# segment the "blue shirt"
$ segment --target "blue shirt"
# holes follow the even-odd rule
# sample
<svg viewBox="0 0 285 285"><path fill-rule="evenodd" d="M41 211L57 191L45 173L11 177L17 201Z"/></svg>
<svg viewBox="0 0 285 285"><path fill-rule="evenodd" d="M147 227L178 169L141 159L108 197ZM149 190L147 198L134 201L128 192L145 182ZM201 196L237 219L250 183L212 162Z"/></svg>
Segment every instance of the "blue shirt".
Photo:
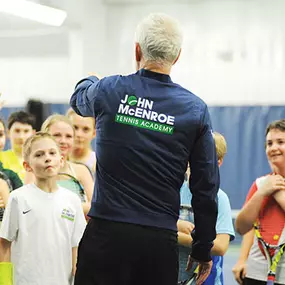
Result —
<svg viewBox="0 0 285 285"><path fill-rule="evenodd" d="M191 187L193 194L193 206L197 224L193 247L194 256L200 260L209 260L209 254L215 235L215 227L217 211L215 200L219 186L219 172L217 164L216 152L211 130L211 124L207 107L201 99L172 81L168 75L153 72L142 69L136 73L126 76L114 76L106 77L100 80L94 76L84 79L78 83L70 101L71 106L79 115L96 117L96 149L97 159L95 187L89 216L127 223L132 223L177 231L176 223L178 218L180 201L179 190L183 182L188 161L190 161L192 174Z"/></svg>
<svg viewBox="0 0 285 285"><path fill-rule="evenodd" d="M217 234L230 234L230 240L234 240L235 236L231 215L231 209L229 200L227 194L223 190L219 189L217 197L218 201L218 216L217 220L216 229ZM194 223L194 218L193 214L191 210L191 205L192 195L188 187L187 182L184 182L180 190L181 204L180 219L187 220ZM223 256L212 256L213 265L210 274L207 279L203 284L206 285L220 285L224 284L223 279ZM180 281L188 279L189 273L185 271L186 266L190 249L186 247L179 245L179 279Z"/></svg>

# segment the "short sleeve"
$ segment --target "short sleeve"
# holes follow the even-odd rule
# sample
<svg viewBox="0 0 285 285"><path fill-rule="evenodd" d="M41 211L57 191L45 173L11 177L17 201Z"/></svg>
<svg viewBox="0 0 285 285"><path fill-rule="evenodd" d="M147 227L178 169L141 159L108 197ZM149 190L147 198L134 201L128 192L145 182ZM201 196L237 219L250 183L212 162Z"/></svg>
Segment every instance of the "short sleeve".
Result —
<svg viewBox="0 0 285 285"><path fill-rule="evenodd" d="M235 238L235 234L232 219L230 202L228 197L226 193L225 193L221 190L219 190L218 197L218 216L217 220L216 229L217 234L229 234L230 236L230 240L232 240Z"/></svg>
<svg viewBox="0 0 285 285"><path fill-rule="evenodd" d="M251 187L247 195L246 199L245 204L250 200L257 190L258 189L256 183L257 182L254 182Z"/></svg>
<svg viewBox="0 0 285 285"><path fill-rule="evenodd" d="M5 210L3 219L0 231L0 237L1 237L11 242L15 240L17 236L19 228L19 210L17 197L11 193L6 207Z"/></svg>
<svg viewBox="0 0 285 285"><path fill-rule="evenodd" d="M80 199L77 196L76 198L76 214L74 226L71 243L72 247L78 247L80 241L82 237L84 231L86 227L86 222L82 207Z"/></svg>

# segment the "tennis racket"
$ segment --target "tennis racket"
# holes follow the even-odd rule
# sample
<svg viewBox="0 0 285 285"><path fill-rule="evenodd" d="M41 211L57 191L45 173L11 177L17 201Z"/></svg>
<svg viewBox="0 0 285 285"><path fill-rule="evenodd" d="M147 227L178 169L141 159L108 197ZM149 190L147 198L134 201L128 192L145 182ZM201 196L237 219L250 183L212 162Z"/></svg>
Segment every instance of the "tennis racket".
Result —
<svg viewBox="0 0 285 285"><path fill-rule="evenodd" d="M197 265L193 273L187 280L181 281L178 282L178 285L195 285L196 283L196 279L198 272L199 267Z"/></svg>
<svg viewBox="0 0 285 285"><path fill-rule="evenodd" d="M70 190L76 194L78 195L82 202L86 202L87 201L84 189L82 185L77 178L76 179L73 175L66 173L59 173L58 175L59 179L58 181L61 186ZM70 180L72 181L72 184L66 185L63 184L63 185L60 183L65 183L61 181L67 181ZM67 179L68 178L70 179Z"/></svg>
<svg viewBox="0 0 285 285"><path fill-rule="evenodd" d="M276 221L273 221L271 225L267 226L257 222L254 224L255 234L258 240L259 246L260 247L263 254L266 258L268 263L267 284L268 285L274 285L274 284L276 273L277 266L284 252L285 248L285 243L273 245L266 241L266 238L266 237L270 237L267 240L268 240L273 237L274 240L279 240L280 236L282 233L284 226L284 220L283 223L283 227L281 231L279 229L278 234L274 234L278 231L274 231L274 228L276 224Z"/></svg>
<svg viewBox="0 0 285 285"><path fill-rule="evenodd" d="M178 285L195 285L196 283L196 274L194 274L190 279L183 281L178 282Z"/></svg>

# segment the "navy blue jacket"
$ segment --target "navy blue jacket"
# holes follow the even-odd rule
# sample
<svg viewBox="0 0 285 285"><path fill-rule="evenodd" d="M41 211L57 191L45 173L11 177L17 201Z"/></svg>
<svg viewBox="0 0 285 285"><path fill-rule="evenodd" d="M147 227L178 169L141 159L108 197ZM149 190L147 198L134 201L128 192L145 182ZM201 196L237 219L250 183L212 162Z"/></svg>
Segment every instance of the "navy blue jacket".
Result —
<svg viewBox="0 0 285 285"><path fill-rule="evenodd" d="M191 173L190 186L193 197L192 203L194 211L196 229L193 234L193 241L192 256L199 260L210 260L210 250L216 235L215 229L217 213L216 197L219 186L219 173L215 148L207 106L202 100L187 90L172 82L168 75L153 72L142 69L136 73L126 76L114 76L106 77L100 80L94 76L84 79L78 83L70 101L71 106L79 115L96 117L96 153L97 159L95 187L89 216L110 220L161 228L175 231L179 212L180 199L179 190L183 182L188 162L190 162Z"/></svg>

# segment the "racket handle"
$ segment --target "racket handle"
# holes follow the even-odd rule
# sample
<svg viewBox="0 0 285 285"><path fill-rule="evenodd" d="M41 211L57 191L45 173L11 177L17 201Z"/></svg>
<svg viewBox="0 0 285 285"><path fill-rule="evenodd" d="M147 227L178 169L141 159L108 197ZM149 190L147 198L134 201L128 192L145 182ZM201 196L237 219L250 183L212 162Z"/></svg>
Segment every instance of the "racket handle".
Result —
<svg viewBox="0 0 285 285"><path fill-rule="evenodd" d="M8 262L0 262L0 285L13 285L13 267L12 263Z"/></svg>

